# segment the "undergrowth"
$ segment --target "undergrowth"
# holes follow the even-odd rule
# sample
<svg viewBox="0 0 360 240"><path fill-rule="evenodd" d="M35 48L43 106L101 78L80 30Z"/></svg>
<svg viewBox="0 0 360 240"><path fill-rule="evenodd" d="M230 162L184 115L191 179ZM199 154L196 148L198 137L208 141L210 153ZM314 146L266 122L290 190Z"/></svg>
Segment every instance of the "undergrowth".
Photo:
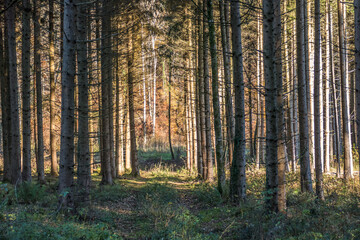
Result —
<svg viewBox="0 0 360 240"><path fill-rule="evenodd" d="M313 194L300 193L298 174L289 173L287 177L287 214L267 213L264 209L263 199L265 171L252 170L248 172L247 201L235 207L226 199L222 199L214 184L200 182L186 170L158 164L149 170L141 172L142 177L135 179L128 176L117 180L114 186L102 186L98 184L101 178L93 176L94 183L91 190L90 202L80 209L73 216L58 210L58 195L55 182L49 182L43 186L32 183L26 183L16 187L0 183L0 239L360 239L360 187L357 181L345 182L333 176L325 175L324 190L326 198L324 202L317 201Z"/></svg>

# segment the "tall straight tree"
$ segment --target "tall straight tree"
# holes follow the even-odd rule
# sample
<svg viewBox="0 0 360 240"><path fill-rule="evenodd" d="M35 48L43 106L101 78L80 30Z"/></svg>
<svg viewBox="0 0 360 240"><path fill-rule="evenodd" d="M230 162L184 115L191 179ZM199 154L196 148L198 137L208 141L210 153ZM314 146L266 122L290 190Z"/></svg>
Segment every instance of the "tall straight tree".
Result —
<svg viewBox="0 0 360 240"><path fill-rule="evenodd" d="M321 119L322 110L320 106L320 102L324 100L320 98L322 96L320 91L322 91L321 84L322 79L321 78L321 23L320 0L315 0L315 45L314 52L315 50L314 69L314 109L315 131L315 161L316 183L316 192L318 199L322 200L324 199L323 190L323 178L322 174L323 150L321 138L322 133Z"/></svg>
<svg viewBox="0 0 360 240"><path fill-rule="evenodd" d="M101 126L102 148L102 184L113 184L113 180L111 160L111 145L110 122L110 116L112 116L112 112L110 111L112 103L111 102L111 94L112 90L111 77L111 73L112 69L110 68L111 64L111 37L110 33L111 21L109 9L110 4L110 0L103 0L102 11L102 16L101 14L102 22L101 51L101 115Z"/></svg>
<svg viewBox="0 0 360 240"><path fill-rule="evenodd" d="M73 207L73 198L72 189L73 185L74 159L74 109L75 105L74 98L74 88L75 90L74 80L76 72L76 25L74 24L76 21L76 6L74 0L64 0L64 13L63 28L64 32L63 39L62 79L61 108L61 132L60 155L59 187L60 196L60 200L63 205Z"/></svg>
<svg viewBox="0 0 360 240"><path fill-rule="evenodd" d="M36 96L37 130L37 139L38 143L37 156L37 169L38 179L40 182L44 182L44 153L43 130L43 125L42 102L42 87L41 54L41 35L40 11L41 6L38 5L38 0L33 0L33 9L34 31L34 66L35 70L36 90Z"/></svg>
<svg viewBox="0 0 360 240"><path fill-rule="evenodd" d="M355 65L356 63L355 70L355 74L356 80L355 78L356 84L356 114L357 134L357 143L358 151L359 153L360 143L360 92L360 0L354 0L355 14ZM360 178L360 173L359 176Z"/></svg>
<svg viewBox="0 0 360 240"><path fill-rule="evenodd" d="M286 204L285 197L285 134L283 108L282 77L281 46L281 4L280 0L273 1L263 1L264 24L263 28L264 44L264 62L265 84L266 123L266 188L267 196L266 201L267 209L271 211L285 211Z"/></svg>
<svg viewBox="0 0 360 240"><path fill-rule="evenodd" d="M130 152L131 166L132 172L131 170L131 175L135 177L139 176L138 160L137 149L136 139L135 124L134 101L134 80L135 70L134 61L135 63L136 39L135 34L131 31L129 31L128 42L128 54L127 58L128 68L128 81L127 83L129 96L128 97L129 116L130 136Z"/></svg>
<svg viewBox="0 0 360 240"><path fill-rule="evenodd" d="M213 15L213 4L212 0L207 0L207 13L209 29L209 39L211 59L212 77L212 100L213 104L214 124L215 135L216 145L216 159L217 165L218 185L218 189L221 194L225 194L225 171L222 141L222 126L220 106L219 95L218 65L216 40L215 27Z"/></svg>
<svg viewBox="0 0 360 240"><path fill-rule="evenodd" d="M307 103L306 80L306 54L304 54L305 50L307 49L305 39L305 4L304 0L296 0L296 38L297 42L296 46L297 60L298 91L298 105L299 117L300 139L300 159L301 191L307 191L312 192L312 185L310 164L309 147L308 112Z"/></svg>
<svg viewBox="0 0 360 240"><path fill-rule="evenodd" d="M50 91L50 144L51 170L50 174L53 176L58 176L58 170L57 153L56 148L55 117L55 105L56 97L55 93L56 89L55 78L55 46L54 41L55 43L54 28L54 1L49 1L49 69Z"/></svg>
<svg viewBox="0 0 360 240"><path fill-rule="evenodd" d="M233 153L233 149L234 143L233 145L234 133L234 123L233 119L234 119L232 98L231 93L231 80L230 57L230 50L229 43L230 39L228 38L227 29L227 25L225 17L226 13L225 5L223 0L219 0L220 10L221 32L221 37L223 57L224 67L225 101L226 117L226 121L227 145L229 153L229 159L232 159Z"/></svg>
<svg viewBox="0 0 360 240"><path fill-rule="evenodd" d="M23 149L22 156L23 166L22 177L23 181L31 181L31 123L30 94L31 96L30 85L31 80L30 77L30 58L31 36L31 30L30 26L31 10L30 0L23 0L23 8L22 31L22 115L23 127L22 131L23 137Z"/></svg>
<svg viewBox="0 0 360 240"><path fill-rule="evenodd" d="M9 151L9 155L11 170L11 183L14 184L21 182L21 160L20 137L19 110L18 97L18 81L17 68L16 45L16 37L15 26L16 12L15 14L16 5L10 0L5 0L5 19L7 35L8 68L9 79L10 111L10 138Z"/></svg>
<svg viewBox="0 0 360 240"><path fill-rule="evenodd" d="M87 9L89 3L85 0L77 0L77 43L78 85L78 157L77 179L78 187L78 196L77 203L79 203L88 200L90 188L91 175L90 170L89 135L89 108L88 103L89 99L88 95L89 89L88 74L87 37L87 29L88 13Z"/></svg>
<svg viewBox="0 0 360 240"><path fill-rule="evenodd" d="M7 63L6 59L8 55L6 50L5 43L4 35L3 26L1 26L0 31L0 72L2 77L1 80L1 103L2 125L2 130L3 152L3 160L4 158L3 167L3 177L2 182L10 182L11 178L9 151L10 135L10 125L9 102L10 104L9 95L9 84Z"/></svg>
<svg viewBox="0 0 360 240"><path fill-rule="evenodd" d="M353 178L352 165L352 152L351 135L350 120L349 89L348 76L346 70L347 70L346 65L346 52L345 37L344 20L344 16L343 3L337 0L338 12L338 20L339 32L338 36L339 42L340 67L341 92L341 99L343 126L343 144L344 150L343 148L344 154L344 178L349 179Z"/></svg>
<svg viewBox="0 0 360 240"><path fill-rule="evenodd" d="M234 146L234 150L231 168L230 185L230 196L233 201L237 202L240 200L244 200L246 196L246 176L245 172L246 168L245 147L246 142L245 135L245 112L244 89L243 66L242 49L241 26L240 1L231 1L231 23L232 35L233 57L233 74L234 78L235 100L235 127Z"/></svg>
<svg viewBox="0 0 360 240"><path fill-rule="evenodd" d="M204 105L203 105L205 120L206 146L206 155L207 159L205 172L206 170L207 172L205 180L212 182L214 177L213 161L212 144L211 118L210 105L210 89L209 83L210 79L209 72L209 50L208 52L209 46L209 34L207 21L207 17L203 14L203 50L204 78L203 80L204 84L202 89L204 97ZM207 0L203 0L203 13L207 12Z"/></svg>

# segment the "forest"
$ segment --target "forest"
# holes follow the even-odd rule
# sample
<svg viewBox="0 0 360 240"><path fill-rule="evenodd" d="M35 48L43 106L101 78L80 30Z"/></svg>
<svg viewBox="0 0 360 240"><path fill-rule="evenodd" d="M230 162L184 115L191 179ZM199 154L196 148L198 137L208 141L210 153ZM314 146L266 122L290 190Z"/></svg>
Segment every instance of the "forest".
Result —
<svg viewBox="0 0 360 240"><path fill-rule="evenodd" d="M360 1L320 0L8 0L1 0L0 6L0 239L274 239L360 239Z"/></svg>

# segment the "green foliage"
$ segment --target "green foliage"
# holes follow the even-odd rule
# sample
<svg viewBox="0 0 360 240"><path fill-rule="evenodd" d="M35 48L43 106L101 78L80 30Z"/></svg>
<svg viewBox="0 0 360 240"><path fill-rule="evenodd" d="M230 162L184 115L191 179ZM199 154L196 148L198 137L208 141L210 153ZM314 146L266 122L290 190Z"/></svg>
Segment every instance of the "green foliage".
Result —
<svg viewBox="0 0 360 240"><path fill-rule="evenodd" d="M213 185L206 183L201 183L193 186L195 187L192 189L192 193L194 196L198 204L200 204L204 207L212 207L220 205L223 201L221 197L221 195L214 185Z"/></svg>
<svg viewBox="0 0 360 240"><path fill-rule="evenodd" d="M107 185L98 187L93 191L91 192L91 196L94 201L101 202L114 202L119 201L129 195L129 189L119 184L115 184L117 185L109 186Z"/></svg>
<svg viewBox="0 0 360 240"><path fill-rule="evenodd" d="M30 182L25 182L21 184L18 190L18 198L19 202L25 203L28 204L33 204L41 200L45 195L45 188L42 186L41 185Z"/></svg>

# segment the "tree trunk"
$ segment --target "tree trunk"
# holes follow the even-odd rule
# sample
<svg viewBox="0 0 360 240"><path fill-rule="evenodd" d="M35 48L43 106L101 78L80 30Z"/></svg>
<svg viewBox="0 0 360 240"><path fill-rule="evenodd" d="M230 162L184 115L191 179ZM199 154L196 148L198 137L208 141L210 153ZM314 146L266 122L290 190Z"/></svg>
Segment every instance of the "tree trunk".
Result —
<svg viewBox="0 0 360 240"><path fill-rule="evenodd" d="M214 180L213 158L212 147L212 134L211 129L210 106L210 94L209 77L210 79L209 72L209 67L208 62L209 55L208 51L209 47L209 35L207 22L206 15L203 18L203 53L204 75L204 110L205 120L206 142L206 151L207 161L206 165L207 167L207 171L206 180L210 182ZM203 0L203 13L207 13L207 6L206 1L208 0Z"/></svg>
<svg viewBox="0 0 360 240"><path fill-rule="evenodd" d="M344 156L344 178L347 180L353 178L353 174L351 166L352 164L352 149L351 140L350 123L349 100L349 85L347 77L346 66L346 51L345 38L344 31L345 33L344 24L344 20L343 13L344 15L343 7L343 3L340 2L340 0L337 0L338 10L339 42L340 67L341 91L342 118L343 120L343 134Z"/></svg>
<svg viewBox="0 0 360 240"><path fill-rule="evenodd" d="M169 62L169 87L168 85L169 90L168 108L168 129L169 147L171 155L173 162L175 159L175 158L172 145L171 132L171 97L172 77L172 60L170 57Z"/></svg>
<svg viewBox="0 0 360 240"><path fill-rule="evenodd" d="M15 26L16 12L15 14L16 5L12 4L12 0L5 0L5 8L7 9L5 12L5 19L7 34L7 41L8 61L9 71L8 69L9 77L10 113L10 138L9 151L11 171L11 183L14 184L21 183L21 165L20 132L19 115L18 92L17 62L16 54L16 37Z"/></svg>
<svg viewBox="0 0 360 240"><path fill-rule="evenodd" d="M305 50L307 49L305 39L304 26L306 25L304 20L305 12L305 7L304 0L296 0L296 23L297 53L297 65L298 87L298 105L299 117L300 139L300 151L299 155L300 159L301 190L304 191L312 192L311 168L310 167L309 144L309 127L307 102L306 81L306 54L304 54Z"/></svg>
<svg viewBox="0 0 360 240"><path fill-rule="evenodd" d="M321 97L322 86L321 81L322 81L321 74L321 38L320 5L320 0L315 0L315 43L314 74L314 102L315 138L315 161L316 183L316 193L319 200L324 200L323 185L322 165L323 149L322 141L321 137L322 131L321 120L322 110L320 104L323 100Z"/></svg>
<svg viewBox="0 0 360 240"><path fill-rule="evenodd" d="M41 57L41 25L39 16L41 7L37 5L39 1L35 0L33 1L34 9L33 13L34 23L34 64L36 84L36 99L37 107L36 105L37 111L37 132L38 148L37 152L38 156L37 161L37 168L38 180L44 184L44 153L43 130L43 125L42 102L42 80Z"/></svg>
<svg viewBox="0 0 360 240"><path fill-rule="evenodd" d="M129 30L128 51L128 90L129 94L128 99L129 112L130 140L130 155L132 172L131 173L132 176L137 177L140 175L138 165L138 160L137 151L135 126L134 105L134 80L135 70L134 63L135 59L136 43L136 39L133 32Z"/></svg>
<svg viewBox="0 0 360 240"><path fill-rule="evenodd" d="M229 43L230 39L228 38L226 26L225 15L226 15L225 8L224 0L219 0L220 10L221 34L224 68L225 99L226 119L226 124L227 142L229 154L229 163L233 158L234 136L234 121L233 106L231 92L231 80L230 57L230 50Z"/></svg>
<svg viewBox="0 0 360 240"><path fill-rule="evenodd" d="M107 0L104 0L102 8L102 20L101 61L101 93L102 117L101 121L102 143L102 164L103 162L102 171L102 184L113 184L113 176L111 152L111 136L110 117L113 114L110 111L112 103L111 101L111 97L109 93L112 92L111 85L111 59L111 49L110 51L111 41L110 32L111 20L108 9L111 3Z"/></svg>
<svg viewBox="0 0 360 240"><path fill-rule="evenodd" d="M60 157L59 187L60 197L60 201L63 206L73 206L73 196L72 192L73 182L74 160L74 109L75 105L74 100L74 80L76 72L76 58L75 54L76 44L76 26L74 23L76 20L76 9L75 2L71 0L64 0L64 29L62 69L62 86L61 123L61 134Z"/></svg>
<svg viewBox="0 0 360 240"><path fill-rule="evenodd" d="M245 135L245 106L243 69L242 46L241 25L240 2L232 1L231 4L231 19L232 37L233 59L233 70L235 97L235 127L234 146L234 150L231 168L230 183L230 196L233 201L238 202L241 200L245 200L246 196L246 175L245 171L246 169L245 146L246 142Z"/></svg>
<svg viewBox="0 0 360 240"><path fill-rule="evenodd" d="M355 14L355 71L356 91L356 126L358 131L357 132L357 144L358 152L360 152L359 150L360 146L360 98L360 0L354 0ZM360 164L359 166L359 178L360 176Z"/></svg>
<svg viewBox="0 0 360 240"><path fill-rule="evenodd" d="M89 90L88 73L87 39L87 23L88 19L87 14L87 0L77 0L77 44L78 84L78 156L78 177L77 181L78 185L78 189L77 196L78 194L77 204L87 201L89 198L91 175L90 163L89 142L89 108L88 103L89 99L88 94Z"/></svg>
<svg viewBox="0 0 360 240"><path fill-rule="evenodd" d="M209 29L209 38L211 58L212 78L212 93L214 120L214 126L216 142L216 155L217 165L218 185L218 189L221 195L226 195L225 176L224 161L222 141L222 130L221 115L219 98L218 75L217 50L216 41L214 20L213 15L213 5L212 0L207 0L208 9L207 9Z"/></svg>
<svg viewBox="0 0 360 240"><path fill-rule="evenodd" d="M56 89L55 78L55 46L54 41L55 43L54 32L54 1L49 1L49 68L50 90L50 144L51 166L51 176L58 177L58 170L57 153L56 149L55 116L56 112L55 107L56 98L55 93Z"/></svg>
<svg viewBox="0 0 360 240"><path fill-rule="evenodd" d="M1 103L2 125L2 129L3 151L4 167L3 172L3 177L2 182L11 182L11 167L9 145L11 140L10 137L10 123L11 119L10 112L10 105L9 107L10 101L9 87L8 64L8 53L6 43L7 35L6 30L4 31L0 27L0 70L2 78L1 79Z"/></svg>
<svg viewBox="0 0 360 240"><path fill-rule="evenodd" d="M331 136L330 131L330 85L331 81L330 76L331 72L330 71L331 66L330 65L330 41L329 26L330 20L329 15L331 14L329 11L329 0L326 0L326 20L325 25L326 32L325 30L326 36L326 67L325 88L325 105L324 109L325 123L325 127L324 131L325 135L324 164L324 172L330 172L330 161L332 158L330 154L330 140Z"/></svg>
<svg viewBox="0 0 360 240"><path fill-rule="evenodd" d="M22 159L23 163L22 180L29 182L31 181L31 123L30 94L31 96L30 85L31 80L30 77L30 66L31 28L30 26L31 10L30 0L23 0L23 8L22 31L22 115L23 127L22 131L23 137L23 146Z"/></svg>

